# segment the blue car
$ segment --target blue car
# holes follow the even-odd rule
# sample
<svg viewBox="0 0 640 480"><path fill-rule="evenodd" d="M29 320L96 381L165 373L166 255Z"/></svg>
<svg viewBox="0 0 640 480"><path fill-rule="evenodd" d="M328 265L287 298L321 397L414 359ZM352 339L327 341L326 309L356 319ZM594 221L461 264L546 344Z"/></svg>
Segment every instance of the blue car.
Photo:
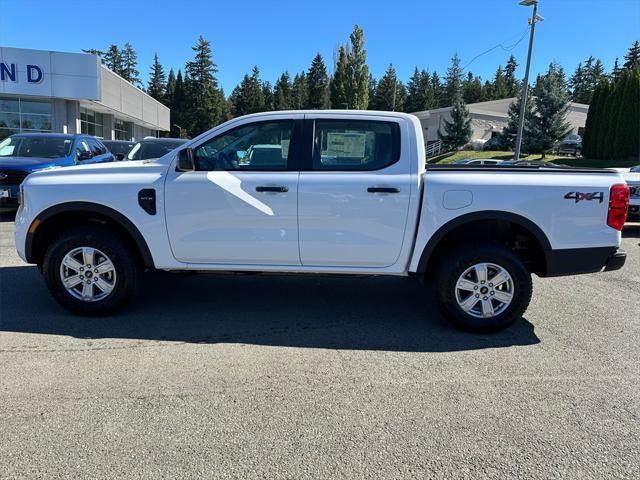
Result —
<svg viewBox="0 0 640 480"><path fill-rule="evenodd" d="M0 142L0 207L18 207L19 186L28 175L35 171L49 168L70 166L88 163L111 162L114 158L101 141L93 136L81 134L24 133L12 135Z"/></svg>

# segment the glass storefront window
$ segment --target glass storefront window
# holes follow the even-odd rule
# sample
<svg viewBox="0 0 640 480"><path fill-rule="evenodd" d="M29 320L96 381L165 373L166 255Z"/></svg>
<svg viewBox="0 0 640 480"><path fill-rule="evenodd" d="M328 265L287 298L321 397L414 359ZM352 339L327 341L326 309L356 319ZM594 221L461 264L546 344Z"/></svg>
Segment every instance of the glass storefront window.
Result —
<svg viewBox="0 0 640 480"><path fill-rule="evenodd" d="M122 140L131 141L133 137L133 127L131 122L127 122L116 118L114 120L114 132L115 140Z"/></svg>
<svg viewBox="0 0 640 480"><path fill-rule="evenodd" d="M104 138L104 127L103 114L98 112L80 107L81 133L92 135L100 138Z"/></svg>
<svg viewBox="0 0 640 480"><path fill-rule="evenodd" d="M16 133L25 132L52 132L52 102L48 100L43 100L16 98L0 97L0 140Z"/></svg>

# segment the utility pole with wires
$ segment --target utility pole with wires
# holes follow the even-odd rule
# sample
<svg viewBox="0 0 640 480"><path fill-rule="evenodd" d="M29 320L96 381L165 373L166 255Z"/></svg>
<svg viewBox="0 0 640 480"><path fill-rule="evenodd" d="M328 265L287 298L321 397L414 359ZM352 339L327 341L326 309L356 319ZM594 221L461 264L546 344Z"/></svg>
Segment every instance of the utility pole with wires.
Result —
<svg viewBox="0 0 640 480"><path fill-rule="evenodd" d="M536 22L544 19L537 14L538 0L522 0L519 5L526 6L533 6L533 11L531 19L529 20L530 28L530 34L528 52L525 71L525 76L523 82L520 103L521 101L517 134L515 145L514 158L515 161L519 160L520 156L521 147L524 123L525 110L528 91L528 86L532 49Z"/></svg>

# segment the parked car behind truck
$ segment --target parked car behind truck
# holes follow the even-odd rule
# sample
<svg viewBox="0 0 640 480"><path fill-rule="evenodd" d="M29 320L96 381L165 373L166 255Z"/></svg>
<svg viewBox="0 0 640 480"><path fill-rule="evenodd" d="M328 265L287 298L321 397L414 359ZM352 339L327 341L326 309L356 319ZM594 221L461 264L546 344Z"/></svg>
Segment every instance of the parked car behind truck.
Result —
<svg viewBox="0 0 640 480"><path fill-rule="evenodd" d="M76 165L81 163L86 164L108 162L113 161L113 156L98 138L87 135L76 135L41 133L23 133L13 135L0 142L0 207L16 208L18 204L19 186L29 174L39 170Z"/></svg>
<svg viewBox="0 0 640 480"><path fill-rule="evenodd" d="M421 123L415 116L392 112L298 111L264 113L236 118L209 131L156 160L79 167L34 173L23 185L23 201L17 215L15 239L20 258L39 266L50 292L61 305L83 315L103 315L117 310L133 297L143 269L202 272L216 271L428 276L434 277L440 306L449 320L462 328L489 331L505 328L524 313L532 295L532 273L545 277L620 269L627 255L619 249L629 193L621 175L614 171L570 168L425 165Z"/></svg>

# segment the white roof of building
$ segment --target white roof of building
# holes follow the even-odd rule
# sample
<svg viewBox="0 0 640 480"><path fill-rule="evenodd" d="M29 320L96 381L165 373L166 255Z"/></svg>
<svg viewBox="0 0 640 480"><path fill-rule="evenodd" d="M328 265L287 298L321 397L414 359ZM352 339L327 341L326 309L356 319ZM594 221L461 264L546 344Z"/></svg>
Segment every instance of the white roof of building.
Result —
<svg viewBox="0 0 640 480"><path fill-rule="evenodd" d="M470 113L490 116L503 117L507 116L509 107L512 103L516 101L516 97L473 103L466 105ZM411 113L419 118L425 118L434 115L448 113L452 108L452 106L416 112ZM586 114L588 110L589 106L585 104L570 102L570 110L578 111L582 111Z"/></svg>

